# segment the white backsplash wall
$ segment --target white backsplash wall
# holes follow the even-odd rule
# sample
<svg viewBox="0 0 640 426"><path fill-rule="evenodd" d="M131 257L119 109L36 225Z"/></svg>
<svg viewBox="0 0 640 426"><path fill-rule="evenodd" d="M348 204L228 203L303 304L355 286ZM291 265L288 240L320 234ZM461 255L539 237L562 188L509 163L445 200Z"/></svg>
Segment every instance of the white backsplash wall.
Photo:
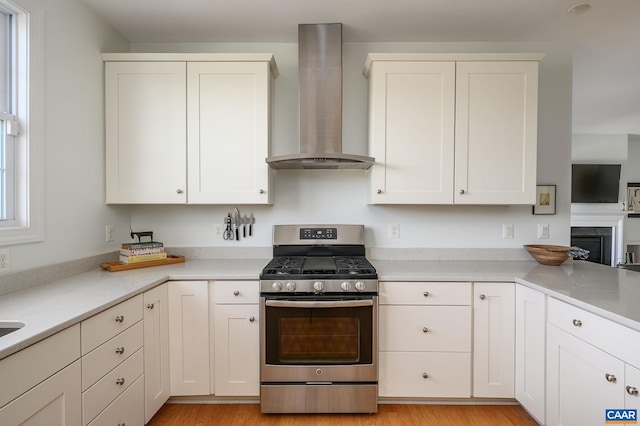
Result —
<svg viewBox="0 0 640 426"><path fill-rule="evenodd" d="M541 52L548 54L540 64L538 147L538 184L557 184L557 215L532 215L530 206L381 206L368 204L369 184L368 172L359 170L316 170L278 171L274 177L274 206L136 206L132 207L132 225L135 230L153 230L156 238L173 247L267 247L271 245L271 229L273 224L306 223L362 223L367 227L366 240L367 247L400 248L520 248L522 244L535 243L569 244L570 237L571 89L571 54L568 45L552 43L343 43L343 152L357 154L367 154L367 81L362 74L367 52ZM275 82L275 102L273 110L272 154L279 155L298 152L298 118L297 45L278 43L176 43L170 44L132 44L131 51L136 52L273 52L281 74ZM216 234L216 225L223 225L227 212L232 212L234 207L238 207L243 214L253 212L256 218L253 237L234 241L226 241ZM546 240L537 239L537 224L549 224L551 238ZM514 224L514 239L502 239L502 224ZM389 224L399 224L399 238L388 238Z"/></svg>

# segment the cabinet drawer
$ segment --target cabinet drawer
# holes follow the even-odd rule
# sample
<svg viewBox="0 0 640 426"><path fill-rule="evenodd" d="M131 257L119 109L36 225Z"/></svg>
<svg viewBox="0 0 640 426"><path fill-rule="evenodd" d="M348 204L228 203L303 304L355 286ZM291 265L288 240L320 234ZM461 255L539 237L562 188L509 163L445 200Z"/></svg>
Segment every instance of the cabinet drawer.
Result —
<svg viewBox="0 0 640 426"><path fill-rule="evenodd" d="M140 320L139 322L89 353L82 357L82 390L84 391L111 370L143 346L143 324Z"/></svg>
<svg viewBox="0 0 640 426"><path fill-rule="evenodd" d="M380 282L379 304L384 304L407 305L470 305L472 296L472 286L470 282Z"/></svg>
<svg viewBox="0 0 640 426"><path fill-rule="evenodd" d="M426 397L469 398L471 393L471 359L469 353L425 352L380 352L379 387L379 397Z"/></svg>
<svg viewBox="0 0 640 426"><path fill-rule="evenodd" d="M632 365L640 368L640 351L637 350L640 339L640 333L629 328L574 306L550 297L548 301L548 322L567 332Z"/></svg>
<svg viewBox="0 0 640 426"><path fill-rule="evenodd" d="M142 319L143 315L143 310L142 295L138 295L117 305L91 317L81 323L81 346L83 355L89 352Z"/></svg>
<svg viewBox="0 0 640 426"><path fill-rule="evenodd" d="M257 304L259 301L259 286L257 281L214 281L214 295L216 304Z"/></svg>
<svg viewBox="0 0 640 426"><path fill-rule="evenodd" d="M74 325L20 351L10 356L0 360L0 377L3 384L0 388L0 406L2 406L73 362L80 358L80 325Z"/></svg>
<svg viewBox="0 0 640 426"><path fill-rule="evenodd" d="M140 349L91 387L87 391L83 393L83 424L86 425L91 421L107 406L128 388L143 372L143 350ZM120 384L123 379L124 381Z"/></svg>
<svg viewBox="0 0 640 426"><path fill-rule="evenodd" d="M92 426L136 425L144 425L144 377L141 376L128 388L88 425Z"/></svg>
<svg viewBox="0 0 640 426"><path fill-rule="evenodd" d="M395 351L434 351L471 352L471 306L379 306L380 350Z"/></svg>

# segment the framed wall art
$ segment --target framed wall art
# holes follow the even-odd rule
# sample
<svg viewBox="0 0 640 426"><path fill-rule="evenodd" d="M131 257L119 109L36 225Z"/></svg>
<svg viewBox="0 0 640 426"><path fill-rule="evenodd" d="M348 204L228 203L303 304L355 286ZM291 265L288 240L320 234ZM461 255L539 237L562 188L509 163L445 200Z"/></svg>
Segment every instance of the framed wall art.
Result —
<svg viewBox="0 0 640 426"><path fill-rule="evenodd" d="M533 208L532 213L536 215L551 215L556 214L556 185L537 185L536 190L536 202Z"/></svg>
<svg viewBox="0 0 640 426"><path fill-rule="evenodd" d="M640 217L640 183L627 183L627 211L634 212L629 214L629 217Z"/></svg>

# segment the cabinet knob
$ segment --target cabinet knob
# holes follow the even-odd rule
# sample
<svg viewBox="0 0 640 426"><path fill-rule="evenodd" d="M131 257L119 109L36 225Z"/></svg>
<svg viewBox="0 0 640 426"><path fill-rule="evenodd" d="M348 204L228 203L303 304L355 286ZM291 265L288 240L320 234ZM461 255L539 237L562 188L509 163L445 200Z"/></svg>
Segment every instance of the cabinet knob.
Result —
<svg viewBox="0 0 640 426"><path fill-rule="evenodd" d="M606 380L611 383L615 383L616 381L617 380L615 375L607 373L605 376Z"/></svg>
<svg viewBox="0 0 640 426"><path fill-rule="evenodd" d="M179 194L183 193L183 190L182 189L178 189L177 188L176 193Z"/></svg>
<svg viewBox="0 0 640 426"><path fill-rule="evenodd" d="M582 325L582 324L581 320L576 319L572 319L574 320L572 321L573 325L577 327L581 327Z"/></svg>
<svg viewBox="0 0 640 426"><path fill-rule="evenodd" d="M479 297L481 300L485 300L486 296L484 294L480 294Z"/></svg>
<svg viewBox="0 0 640 426"><path fill-rule="evenodd" d="M424 297L428 297L430 295L428 291L424 291L423 294Z"/></svg>
<svg viewBox="0 0 640 426"><path fill-rule="evenodd" d="M264 194L265 192L265 190L264 189L260 189L259 192L260 194Z"/></svg>
<svg viewBox="0 0 640 426"><path fill-rule="evenodd" d="M377 194L381 194L383 191L380 189L378 189L377 192Z"/></svg>
<svg viewBox="0 0 640 426"><path fill-rule="evenodd" d="M422 375L423 378L426 379L430 376L425 372L423 372Z"/></svg>
<svg viewBox="0 0 640 426"><path fill-rule="evenodd" d="M634 396L638 396L639 393L637 388L632 386L626 386L626 391L629 395Z"/></svg>
<svg viewBox="0 0 640 426"><path fill-rule="evenodd" d="M237 290L236 290L233 292L234 296L237 296L241 293Z"/></svg>
<svg viewBox="0 0 640 426"><path fill-rule="evenodd" d="M115 352L118 354L123 354L125 352L125 348L123 347L120 347L116 348Z"/></svg>
<svg viewBox="0 0 640 426"><path fill-rule="evenodd" d="M465 194L465 190L463 189L462 189L458 192L462 195Z"/></svg>
<svg viewBox="0 0 640 426"><path fill-rule="evenodd" d="M123 378L119 378L116 380L116 384L120 385L124 385L125 381L125 379Z"/></svg>
<svg viewBox="0 0 640 426"><path fill-rule="evenodd" d="M150 310L154 309L154 305L152 302L151 304L147 304L147 309L151 309Z"/></svg>
<svg viewBox="0 0 640 426"><path fill-rule="evenodd" d="M428 333L429 329L427 327L423 327L422 329L423 333Z"/></svg>
<svg viewBox="0 0 640 426"><path fill-rule="evenodd" d="M249 319L250 322L254 322L255 321L255 317L253 316L252 315Z"/></svg>
<svg viewBox="0 0 640 426"><path fill-rule="evenodd" d="M124 316L122 315L120 315L115 317L115 321L118 322L122 323L124 320Z"/></svg>

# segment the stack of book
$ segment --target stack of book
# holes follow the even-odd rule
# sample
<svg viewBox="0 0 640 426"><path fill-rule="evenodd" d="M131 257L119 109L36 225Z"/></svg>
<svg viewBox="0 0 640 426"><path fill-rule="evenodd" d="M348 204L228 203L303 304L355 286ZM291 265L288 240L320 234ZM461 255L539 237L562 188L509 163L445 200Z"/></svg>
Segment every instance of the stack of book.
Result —
<svg viewBox="0 0 640 426"><path fill-rule="evenodd" d="M123 243L120 250L119 262L127 264L163 260L167 258L167 254L165 251L163 243L150 241L151 242L127 243Z"/></svg>

